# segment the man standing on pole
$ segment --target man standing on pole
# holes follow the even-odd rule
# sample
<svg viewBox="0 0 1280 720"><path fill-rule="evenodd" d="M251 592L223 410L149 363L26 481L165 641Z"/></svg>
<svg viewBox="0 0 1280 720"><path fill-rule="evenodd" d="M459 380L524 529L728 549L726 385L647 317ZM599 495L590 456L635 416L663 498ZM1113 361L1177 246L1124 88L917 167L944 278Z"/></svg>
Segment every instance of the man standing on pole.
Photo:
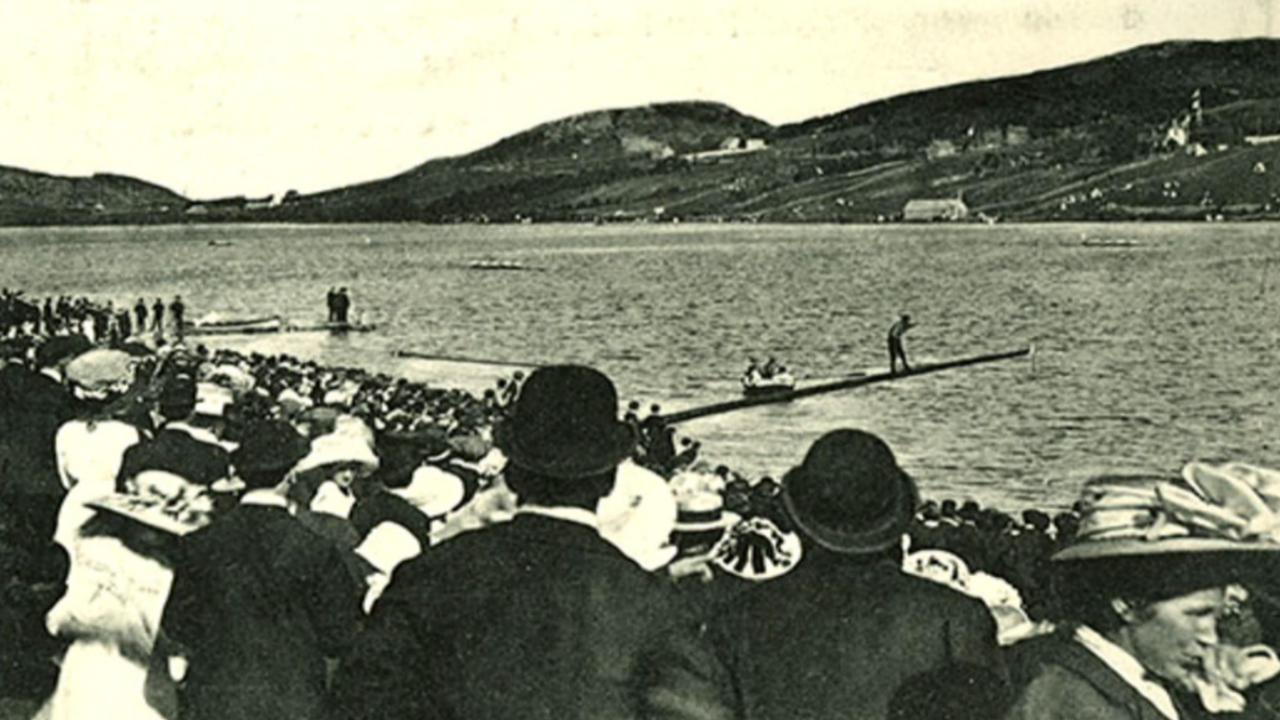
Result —
<svg viewBox="0 0 1280 720"><path fill-rule="evenodd" d="M890 328L888 332L888 344L890 359L890 373L897 373L897 361L901 361L903 372L910 372L910 370L902 343L902 337L908 330L914 326L909 315L904 313Z"/></svg>

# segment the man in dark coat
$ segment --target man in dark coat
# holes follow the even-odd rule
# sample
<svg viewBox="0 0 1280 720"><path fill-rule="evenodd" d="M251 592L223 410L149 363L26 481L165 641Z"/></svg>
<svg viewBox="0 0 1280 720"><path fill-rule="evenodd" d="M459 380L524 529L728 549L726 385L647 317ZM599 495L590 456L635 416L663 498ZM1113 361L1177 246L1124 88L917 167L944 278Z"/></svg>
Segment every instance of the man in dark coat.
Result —
<svg viewBox="0 0 1280 720"><path fill-rule="evenodd" d="M159 410L166 423L152 438L129 448L125 451L117 479L117 487L123 490L123 481L145 470L165 470L200 485L211 486L230 477L230 455L226 448L219 444L216 437L207 431L189 425L196 407L197 391L196 384L190 375L176 374L166 379L161 391Z"/></svg>
<svg viewBox="0 0 1280 720"><path fill-rule="evenodd" d="M24 532L42 540L51 537L58 508L65 491L59 479L55 451L55 438L59 427L74 416L74 401L62 382L61 367L68 360L91 348L88 339L79 335L51 337L35 350L35 372L15 358L0 366L0 506L11 511L12 519Z"/></svg>
<svg viewBox="0 0 1280 720"><path fill-rule="evenodd" d="M885 718L894 693L911 678L961 663L994 669L996 678L1004 677L995 637L995 622L981 602L929 580L908 575L901 570L901 539L918 501L915 486L880 439L857 430L837 430L822 437L811 447L802 464L784 476L782 500L804 543L803 558L792 572L751 589L723 614L711 619L711 631L736 686L737 718L808 718Z"/></svg>
<svg viewBox="0 0 1280 720"><path fill-rule="evenodd" d="M373 611L368 629L334 679L338 710L345 718L482 718L615 719L649 717L725 718L726 708L710 673L715 665L667 577L648 574L600 536L595 526L595 504L612 488L617 467L634 449L634 433L617 418L617 397L612 382L599 372L578 365L541 368L530 375L509 418L498 426L496 440L509 458L505 478L519 498L519 512L513 521L461 535L400 566Z"/></svg>
<svg viewBox="0 0 1280 720"><path fill-rule="evenodd" d="M350 579L335 547L305 528L289 512L285 495L288 487L287 472L309 450L306 440L285 422L273 421L253 429L232 459L248 489L237 508L186 538L162 621L163 632L180 646L190 665L179 693L183 720L256 720L272 718L308 719L326 718L326 659L338 658L352 642L360 615L359 592Z"/></svg>

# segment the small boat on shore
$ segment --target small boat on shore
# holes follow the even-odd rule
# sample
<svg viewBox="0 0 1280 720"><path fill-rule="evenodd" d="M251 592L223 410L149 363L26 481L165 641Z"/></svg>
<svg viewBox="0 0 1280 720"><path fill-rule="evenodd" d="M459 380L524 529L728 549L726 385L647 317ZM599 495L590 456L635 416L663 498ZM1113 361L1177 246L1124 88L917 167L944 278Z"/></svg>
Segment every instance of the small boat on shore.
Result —
<svg viewBox="0 0 1280 720"><path fill-rule="evenodd" d="M370 332L378 329L375 324L356 322L327 322L307 324L299 324L288 322L280 316L239 320L225 320L217 319L201 320L186 326L183 333L188 336L233 335L265 334L269 333L328 332L335 333L358 332Z"/></svg>
<svg viewBox="0 0 1280 720"><path fill-rule="evenodd" d="M199 320L184 327L184 334L189 336L235 334L251 334L280 332L285 326L284 318L278 316L265 317L248 319L233 319L225 320L214 317Z"/></svg>

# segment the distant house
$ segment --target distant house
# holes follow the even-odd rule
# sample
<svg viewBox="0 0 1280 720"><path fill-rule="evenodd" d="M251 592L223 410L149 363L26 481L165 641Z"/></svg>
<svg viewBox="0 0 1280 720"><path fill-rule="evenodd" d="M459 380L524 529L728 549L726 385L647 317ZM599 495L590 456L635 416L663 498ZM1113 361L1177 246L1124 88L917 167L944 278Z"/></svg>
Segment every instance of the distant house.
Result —
<svg viewBox="0 0 1280 720"><path fill-rule="evenodd" d="M714 150L695 152L683 155L682 159L692 162L707 161L712 161L743 154L762 151L767 149L767 142L761 138L749 138L745 139L734 136L730 136L720 143L719 147Z"/></svg>
<svg viewBox="0 0 1280 720"><path fill-rule="evenodd" d="M966 219L968 215L968 208L962 199L953 198L951 199L914 199L907 202L903 211L903 220L911 222L954 221Z"/></svg>

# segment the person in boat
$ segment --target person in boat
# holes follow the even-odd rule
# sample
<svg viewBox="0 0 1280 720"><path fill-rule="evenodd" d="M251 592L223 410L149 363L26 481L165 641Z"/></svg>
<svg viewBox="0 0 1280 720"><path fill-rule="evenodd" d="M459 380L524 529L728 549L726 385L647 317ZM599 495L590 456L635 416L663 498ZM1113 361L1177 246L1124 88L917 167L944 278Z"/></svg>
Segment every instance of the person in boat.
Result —
<svg viewBox="0 0 1280 720"><path fill-rule="evenodd" d="M759 382L762 378L763 374L756 358L750 356L748 365L743 374L743 381L744 385L753 385Z"/></svg>
<svg viewBox="0 0 1280 720"><path fill-rule="evenodd" d="M779 371L780 367L775 357L769 357L761 371L762 378L767 380L773 378Z"/></svg>
<svg viewBox="0 0 1280 720"><path fill-rule="evenodd" d="M901 362L903 372L909 372L910 368L905 353L902 341L903 335L910 329L915 326L909 315L904 313L890 328L888 332L888 346L890 358L890 373L898 373L897 364Z"/></svg>

